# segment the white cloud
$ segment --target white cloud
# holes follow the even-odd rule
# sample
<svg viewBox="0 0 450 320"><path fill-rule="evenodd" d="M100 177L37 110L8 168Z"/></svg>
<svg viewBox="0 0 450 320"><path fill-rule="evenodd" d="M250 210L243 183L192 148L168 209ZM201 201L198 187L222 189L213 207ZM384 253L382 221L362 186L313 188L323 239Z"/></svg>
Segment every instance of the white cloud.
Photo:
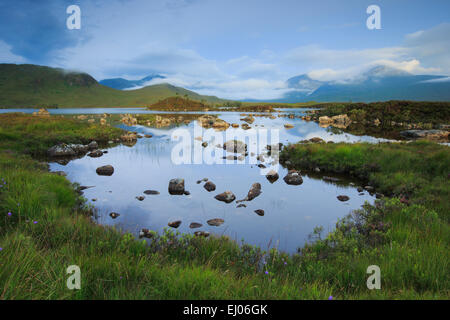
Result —
<svg viewBox="0 0 450 320"><path fill-rule="evenodd" d="M20 56L16 55L11 52L12 47L6 43L4 41L0 40L0 63L13 63L18 64L27 62L26 61L26 59Z"/></svg>

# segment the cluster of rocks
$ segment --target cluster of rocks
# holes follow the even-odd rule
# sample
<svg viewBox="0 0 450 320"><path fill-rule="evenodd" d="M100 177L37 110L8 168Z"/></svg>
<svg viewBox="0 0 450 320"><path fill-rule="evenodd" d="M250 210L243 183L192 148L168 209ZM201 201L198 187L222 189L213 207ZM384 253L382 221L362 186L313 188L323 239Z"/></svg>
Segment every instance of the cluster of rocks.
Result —
<svg viewBox="0 0 450 320"><path fill-rule="evenodd" d="M48 117L50 116L50 112L46 109L44 108L42 108L37 111L39 112L33 112L33 115L36 116L43 116Z"/></svg>
<svg viewBox="0 0 450 320"><path fill-rule="evenodd" d="M330 125L339 128L344 129L348 127L351 123L352 122L350 118L349 118L347 114L343 114L334 116L330 117L326 116L319 117L319 124L322 126L326 126L326 127Z"/></svg>
<svg viewBox="0 0 450 320"><path fill-rule="evenodd" d="M88 145L76 144L67 144L63 143L56 145L52 147L47 150L47 155L52 158L59 157L71 157L84 155L90 151L95 151L98 147L98 143L95 141L91 141Z"/></svg>

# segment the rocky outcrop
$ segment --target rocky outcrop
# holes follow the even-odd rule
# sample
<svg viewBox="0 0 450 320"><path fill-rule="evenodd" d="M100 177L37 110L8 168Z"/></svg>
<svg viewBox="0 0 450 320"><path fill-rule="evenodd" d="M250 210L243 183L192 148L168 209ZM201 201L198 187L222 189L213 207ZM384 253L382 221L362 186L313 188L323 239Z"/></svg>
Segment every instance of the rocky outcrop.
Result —
<svg viewBox="0 0 450 320"><path fill-rule="evenodd" d="M54 146L48 149L47 153L49 157L70 157L83 155L87 153L89 149L87 145L77 144L66 144L62 143Z"/></svg>
<svg viewBox="0 0 450 320"><path fill-rule="evenodd" d="M348 127L351 123L352 122L350 118L345 114L340 114L342 115L338 115L331 117L325 116L319 117L319 121L320 125L330 125L334 126L338 128L344 128Z"/></svg>

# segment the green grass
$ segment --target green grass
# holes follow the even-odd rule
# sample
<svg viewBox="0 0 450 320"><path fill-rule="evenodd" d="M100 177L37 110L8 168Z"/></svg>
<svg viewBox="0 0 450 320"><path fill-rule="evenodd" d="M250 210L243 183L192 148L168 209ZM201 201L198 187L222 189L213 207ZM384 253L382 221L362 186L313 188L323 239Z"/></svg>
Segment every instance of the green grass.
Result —
<svg viewBox="0 0 450 320"><path fill-rule="evenodd" d="M86 144L95 139L100 144L106 145L107 141L120 137L123 133L121 129L109 126L101 126L64 117L53 116L49 117L34 116L21 113L7 113L5 114L0 114L0 148L18 151L36 156L41 156L45 154L48 148L60 142L69 143L77 143Z"/></svg>
<svg viewBox="0 0 450 320"><path fill-rule="evenodd" d="M5 183L0 190L0 299L327 299L330 295L337 299L449 299L448 258L449 231L443 207L448 198L448 184L442 182L431 187L423 185L423 190L434 190L434 201L420 203L415 200L416 193L411 193L410 205L403 204L397 199L377 202L376 206L369 205L339 222L336 231L323 238L319 228L314 233L318 240L300 249L299 253L291 256L275 250L265 252L258 248L244 244L240 245L224 237L197 238L191 235L178 235L170 231L160 234L154 233L154 238L146 244L127 233L94 224L88 214L89 210L68 181L63 177L49 173L43 165L20 151L24 149L20 130L8 130L18 139L9 139L6 147L0 144L0 182ZM449 170L448 147L431 144L398 145L400 155L413 157L399 168L392 161L392 145L379 146L379 151L369 151L370 145L321 145L296 146L282 155L293 162L300 156L316 160L333 171L359 172L358 167L379 160L379 173L388 170L391 176L411 166L410 175L415 174L426 185L436 181L433 177ZM366 267L374 264L381 267L382 290L368 290L366 286ZM81 290L66 289L66 267L77 264L81 269ZM34 123L24 135L45 136L45 126ZM19 126L10 118L0 118L0 128ZM56 122L69 122L58 129L61 135L68 134L64 128L71 128L72 120L60 118ZM72 129L70 137L81 140L85 138L84 130ZM107 127L92 125L92 130L100 135ZM391 160L382 161L383 154ZM414 158L413 153L424 150ZM48 119L34 118L38 122ZM297 161L298 166L307 164ZM380 179L380 184L388 180Z"/></svg>

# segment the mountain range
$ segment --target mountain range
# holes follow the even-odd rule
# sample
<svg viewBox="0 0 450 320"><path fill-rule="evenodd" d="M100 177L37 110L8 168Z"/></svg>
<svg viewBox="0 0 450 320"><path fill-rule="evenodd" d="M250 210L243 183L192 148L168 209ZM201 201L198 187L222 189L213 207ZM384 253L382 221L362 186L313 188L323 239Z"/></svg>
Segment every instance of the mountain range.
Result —
<svg viewBox="0 0 450 320"><path fill-rule="evenodd" d="M324 81L314 80L305 74L293 77L287 80L286 85L290 89L281 99L273 100L279 102L304 102L308 101L327 102L339 101L340 102L368 102L392 100L450 101L450 77L445 76L425 75L414 75L401 70L384 66L376 66L351 80L341 81Z"/></svg>
<svg viewBox="0 0 450 320"><path fill-rule="evenodd" d="M229 100L221 99L217 97L201 95L189 90L164 83L142 87L151 80L157 78L164 79L164 76L157 74L150 75L139 80L129 80L121 78L105 79L99 82L90 75L85 73L29 64L0 64L0 107L12 108L19 107L132 107L149 105L166 98L177 95L186 96L190 99L213 104L222 104ZM394 100L438 101L450 101L450 77L430 75L415 75L396 69L383 66L377 66L355 77L351 80L341 81L322 81L314 79L305 74L289 78L286 82L287 91L282 98L264 102L282 102L289 103L314 101L319 102L368 102ZM260 100L248 100L257 103Z"/></svg>

